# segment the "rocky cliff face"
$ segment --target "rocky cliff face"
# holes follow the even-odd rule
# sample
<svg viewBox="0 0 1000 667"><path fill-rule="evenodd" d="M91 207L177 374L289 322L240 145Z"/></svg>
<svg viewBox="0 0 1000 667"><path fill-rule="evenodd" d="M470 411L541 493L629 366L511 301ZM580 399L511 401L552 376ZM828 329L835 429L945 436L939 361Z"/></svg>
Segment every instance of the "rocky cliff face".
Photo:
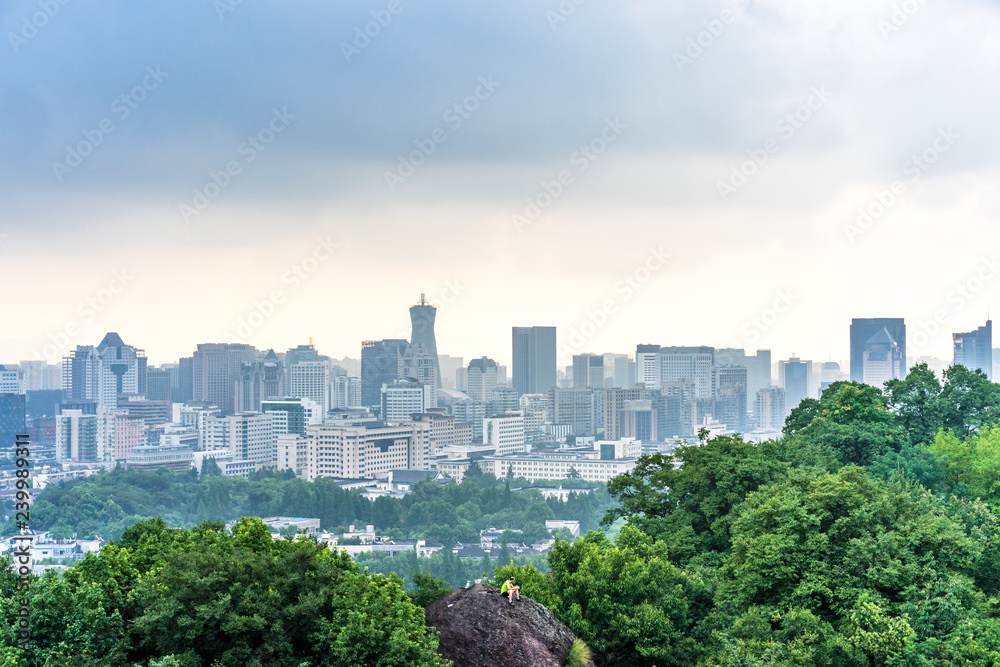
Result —
<svg viewBox="0 0 1000 667"><path fill-rule="evenodd" d="M426 623L437 628L441 634L439 650L442 656L454 662L455 667L504 667L516 665L526 667L563 667L569 649L576 636L544 606L525 597L511 605L497 591L477 583L472 588L456 590L425 609Z"/></svg>

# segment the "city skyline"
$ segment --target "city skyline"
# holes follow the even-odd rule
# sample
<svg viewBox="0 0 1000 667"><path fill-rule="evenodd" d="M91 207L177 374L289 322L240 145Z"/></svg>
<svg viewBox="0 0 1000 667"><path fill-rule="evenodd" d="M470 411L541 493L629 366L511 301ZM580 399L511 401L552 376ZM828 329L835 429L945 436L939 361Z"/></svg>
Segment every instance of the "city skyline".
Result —
<svg viewBox="0 0 1000 667"><path fill-rule="evenodd" d="M202 344L249 344L262 352L271 349L277 352L294 349L306 340L321 354L333 358L361 359L362 340L358 341L354 349L331 349L323 345L324 336L310 335L289 338L287 343L272 344L256 342L252 339L229 338L210 342L197 334L189 350L184 342L174 342L168 349L182 350L174 357L145 343L141 346L151 367L175 363L184 357L188 357ZM840 353L811 354L805 351L819 346L791 345L783 351L763 344L763 337L744 342L737 340L731 345L710 341L669 340L669 344L677 346L706 346L718 349L735 348L750 351L758 349L770 350L775 361L794 357L818 362L831 361L841 363L850 361L850 319L846 324ZM569 341L578 331L589 332L588 323L592 320L586 320L574 330L566 332L557 325L557 367L560 371L572 364L575 355L614 353L634 356L637 346L651 343L660 344L665 338L658 337L650 340L638 340L621 348L609 347L599 343L606 338L598 335L579 337L585 343L579 347L570 346ZM948 361L953 358L954 344L952 335L962 333L962 326L950 331L947 322L940 324L931 318L922 322L908 323L911 333L907 333L907 341L917 336L922 343L930 329L934 332L934 345L925 342L911 347L914 353L908 353L907 357L912 363L923 356ZM53 364L61 364L64 357L71 357L77 345L96 346L108 332L114 332L131 341L135 338L114 327L99 334L96 340L85 339L82 333L69 339L76 343L57 359L44 352L51 352L54 343L50 342L31 349L28 353L41 352L38 356L0 356L7 364L16 364L20 361L46 361ZM510 326L505 330L506 340L495 349L484 349L483 345L465 344L466 353L449 347L441 353L469 360L486 356L511 369L514 360L510 354ZM987 319L974 320L967 328L974 330L983 325ZM433 332L439 336L444 332L446 341L450 337L440 324ZM374 336L363 340L387 339ZM407 333L400 338L407 339L411 336ZM761 315L761 324L768 320Z"/></svg>
<svg viewBox="0 0 1000 667"><path fill-rule="evenodd" d="M140 8L109 0L86 6L64 5L40 27L30 25L36 6L7 5L0 12L8 49L0 76L5 91L0 227L0 279L5 281L4 308L19 324L0 330L0 359L26 359L61 332L79 330L59 357L113 329L145 346L154 364L176 359L198 343L234 335L258 347L290 348L311 336L327 354L356 356L359 340L409 336L405 310L422 290L436 306L439 352L470 358L487 354L507 365L506 329L519 323L550 323L568 336L608 303L615 313L594 338L574 351L627 350L638 341L771 349L781 357L846 359L845 323L856 317L903 317L911 324L946 320L921 352L947 359L951 334L980 327L991 302L998 265L991 248L999 206L992 88L966 84L996 78L1000 16L982 0L923 5L900 19L886 2L761 2L572 4L573 11L519 0L499 6L407 5L383 27L385 2L344 7L305 2L294 8L243 4ZM751 324L776 306L784 310L772 325ZM269 313L259 327L241 324L260 311ZM251 49L243 34L272 35Z"/></svg>

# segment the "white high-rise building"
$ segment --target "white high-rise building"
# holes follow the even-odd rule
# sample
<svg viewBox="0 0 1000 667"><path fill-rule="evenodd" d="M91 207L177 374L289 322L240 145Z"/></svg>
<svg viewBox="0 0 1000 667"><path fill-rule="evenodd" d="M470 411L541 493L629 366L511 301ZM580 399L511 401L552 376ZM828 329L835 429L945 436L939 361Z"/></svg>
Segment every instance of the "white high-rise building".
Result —
<svg viewBox="0 0 1000 667"><path fill-rule="evenodd" d="M475 401L487 402L491 400L493 391L500 383L500 367L495 361L484 356L479 359L472 360L467 367L467 388L466 394Z"/></svg>
<svg viewBox="0 0 1000 667"><path fill-rule="evenodd" d="M525 440L524 417L522 413L517 412L495 417L484 418L483 423L483 444L496 447L495 454L499 456L516 453L525 452Z"/></svg>
<svg viewBox="0 0 1000 667"><path fill-rule="evenodd" d="M56 417L56 461L61 462L99 462L103 453L99 451L98 432L98 416L85 414L80 410L63 410L61 414Z"/></svg>
<svg viewBox="0 0 1000 667"><path fill-rule="evenodd" d="M759 389L756 398L756 410L757 426L759 430L769 431L782 430L786 413L786 391L780 387L772 386Z"/></svg>
<svg viewBox="0 0 1000 667"><path fill-rule="evenodd" d="M146 359L143 351L125 344L117 333L107 333L98 346L78 346L71 356L65 357L63 361L63 383L68 400L95 400L99 407L112 408L117 407L118 395L123 394L146 394Z"/></svg>
<svg viewBox="0 0 1000 667"><path fill-rule="evenodd" d="M328 363L324 361L307 361L294 364L290 369L290 377L289 396L307 398L320 405L324 416L330 411L330 404L329 390L330 384L330 369Z"/></svg>
<svg viewBox="0 0 1000 667"><path fill-rule="evenodd" d="M319 477L356 478L373 478L379 474L399 469L428 470L430 460L430 444L432 425L427 422L408 422L400 424L370 424L346 422L342 423L330 423L309 427L306 436L307 463L306 480L312 481ZM289 462L299 454L286 450L285 459Z"/></svg>
<svg viewBox="0 0 1000 667"><path fill-rule="evenodd" d="M233 453L233 461L251 461L257 463L273 462L277 460L276 438L272 414L242 413L223 417L209 417L206 421L206 437L205 450L227 450Z"/></svg>
<svg viewBox="0 0 1000 667"><path fill-rule="evenodd" d="M636 381L643 384L648 388L659 388L661 384L659 354L660 346L656 345L638 345L636 353Z"/></svg>
<svg viewBox="0 0 1000 667"><path fill-rule="evenodd" d="M332 396L331 404L334 409L347 409L362 407L361 389L362 385L360 377L337 376L333 378L332 387Z"/></svg>
<svg viewBox="0 0 1000 667"><path fill-rule="evenodd" d="M401 421L410 420L414 414L424 413L428 407L434 407L429 394L436 393L436 388L432 385L424 384L412 379L405 378L382 386L381 418L386 421Z"/></svg>

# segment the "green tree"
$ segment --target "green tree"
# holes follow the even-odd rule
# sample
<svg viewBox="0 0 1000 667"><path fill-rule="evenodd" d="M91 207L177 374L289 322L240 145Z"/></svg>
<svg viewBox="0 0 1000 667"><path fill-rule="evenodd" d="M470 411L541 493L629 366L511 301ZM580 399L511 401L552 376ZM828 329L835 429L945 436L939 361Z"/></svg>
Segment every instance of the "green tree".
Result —
<svg viewBox="0 0 1000 667"><path fill-rule="evenodd" d="M673 665L693 665L701 655L701 646L692 636L696 619L691 612L693 591L698 585L668 561L666 544L652 539L627 524L619 534L616 544L612 545L603 534L593 532L573 543L560 542L551 550L549 559L556 593L552 603L558 617L592 648L603 656L605 664L614 667L648 664Z"/></svg>
<svg viewBox="0 0 1000 667"><path fill-rule="evenodd" d="M700 554L725 552L730 545L729 527L732 521L731 511L751 492L762 486L785 478L789 467L787 454L778 443L768 442L757 444L744 441L740 435L717 437L700 446L679 446L671 456L659 454L641 457L632 473L613 478L608 485L608 492L620 501L620 505L610 510L602 522L607 526L620 516L647 534L665 541L675 562L682 565Z"/></svg>
<svg viewBox="0 0 1000 667"><path fill-rule="evenodd" d="M836 626L846 621L864 591L886 602L886 614L898 617L908 614L915 632L940 636L978 605L974 584L969 575L983 550L949 514L945 504L922 488L871 479L859 467L849 466L834 474L819 475L794 474L787 482L765 487L749 496L732 528L733 546L724 563L717 599L746 608L755 605L777 610L803 608Z"/></svg>
<svg viewBox="0 0 1000 667"><path fill-rule="evenodd" d="M411 598L416 605L425 608L442 597L452 592L452 589L442 577L436 577L430 573L425 574L417 572L412 578L415 588L415 592L411 594Z"/></svg>

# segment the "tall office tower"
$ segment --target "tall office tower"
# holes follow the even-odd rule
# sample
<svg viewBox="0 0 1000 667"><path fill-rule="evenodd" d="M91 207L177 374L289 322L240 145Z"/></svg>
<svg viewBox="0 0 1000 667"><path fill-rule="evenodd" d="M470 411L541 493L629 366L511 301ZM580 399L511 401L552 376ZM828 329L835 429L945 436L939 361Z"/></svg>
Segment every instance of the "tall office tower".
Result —
<svg viewBox="0 0 1000 667"><path fill-rule="evenodd" d="M662 407L653 404L658 414L658 433L662 438L676 437L689 438L694 437L696 430L695 389L694 384L690 379L671 382L666 382L661 384L663 401Z"/></svg>
<svg viewBox="0 0 1000 667"><path fill-rule="evenodd" d="M308 428L306 438L308 469L305 480L310 481L322 477L352 478L373 478L377 475L400 469L427 470L430 462L432 425L427 422L420 421L388 425L380 422L332 424L325 424Z"/></svg>
<svg viewBox="0 0 1000 667"><path fill-rule="evenodd" d="M613 363L613 386L621 388L633 388L637 381L636 372L636 362L625 355L615 355Z"/></svg>
<svg viewBox="0 0 1000 667"><path fill-rule="evenodd" d="M485 418L483 424L483 444L496 446L495 454L500 456L509 454L525 452L524 416L519 412Z"/></svg>
<svg viewBox="0 0 1000 667"><path fill-rule="evenodd" d="M420 344L409 344L404 352L401 376L413 378L424 384L436 389L441 387L438 361ZM437 407L436 391L431 395L432 403L425 407Z"/></svg>
<svg viewBox="0 0 1000 667"><path fill-rule="evenodd" d="M479 359L472 360L467 367L467 394L472 400L486 402L492 400L492 392L499 384L499 366L495 361L484 356Z"/></svg>
<svg viewBox="0 0 1000 667"><path fill-rule="evenodd" d="M0 393L0 456L6 456L9 450L14 447L17 434L26 434L26 395L18 393Z"/></svg>
<svg viewBox="0 0 1000 667"><path fill-rule="evenodd" d="M785 391L786 403L786 415L799 406L800 402L809 396L808 388L810 381L812 362L793 357L788 360L779 361L779 379L782 387Z"/></svg>
<svg viewBox="0 0 1000 667"><path fill-rule="evenodd" d="M242 365L254 362L257 357L257 351L252 345L244 344L207 343L198 345L193 355L192 371L193 385L193 401L205 403L218 407L224 415L233 414L235 410L235 389Z"/></svg>
<svg viewBox="0 0 1000 667"><path fill-rule="evenodd" d="M906 373L906 361L904 352L898 341L893 338L887 328L882 328L869 338L865 344L863 353L862 376L862 382L881 388L887 380L904 378Z"/></svg>
<svg viewBox="0 0 1000 667"><path fill-rule="evenodd" d="M26 391L47 390L57 390L62 389L62 370L61 365L51 364L41 360L23 360L18 363L25 375Z"/></svg>
<svg viewBox="0 0 1000 667"><path fill-rule="evenodd" d="M988 320L985 325L971 332L953 334L954 354L954 364L964 366L969 369L982 369L992 382L993 374L992 321Z"/></svg>
<svg viewBox="0 0 1000 667"><path fill-rule="evenodd" d="M902 375L906 373L906 327L903 318L856 318L852 320L850 331L850 381L867 383L864 376L866 353L870 346L884 348L886 343L885 338L893 341L898 349L898 358L902 360ZM879 335L884 329L886 336ZM882 387L880 382L877 386Z"/></svg>
<svg viewBox="0 0 1000 667"><path fill-rule="evenodd" d="M551 387L548 393L548 411L551 422L555 424L567 424L571 426L571 434L579 436L595 436L597 432L597 418L598 404L594 388L565 388Z"/></svg>
<svg viewBox="0 0 1000 667"><path fill-rule="evenodd" d="M361 392L361 377L338 376L333 379L333 395L331 399L331 404L334 409L347 409L362 407Z"/></svg>
<svg viewBox="0 0 1000 667"><path fill-rule="evenodd" d="M619 422L620 414L625 409L627 403L644 399L646 393L644 389L638 388L610 388L604 390L603 404L604 414L604 440L619 440L622 436Z"/></svg>
<svg viewBox="0 0 1000 667"><path fill-rule="evenodd" d="M755 411L758 429L770 431L781 430L787 413L786 408L786 391L780 387L771 386L760 389L756 396L756 406Z"/></svg>
<svg viewBox="0 0 1000 667"><path fill-rule="evenodd" d="M580 354L573 356L573 384L574 388L590 387L595 388L603 388L605 385L604 381L605 377L604 356L591 354Z"/></svg>
<svg viewBox="0 0 1000 667"><path fill-rule="evenodd" d="M660 362L659 355L661 347L658 345L641 344L637 346L635 364L636 362L636 370L637 382L643 384L648 388L656 388L660 387L662 381L660 375Z"/></svg>
<svg viewBox="0 0 1000 667"><path fill-rule="evenodd" d="M275 434L292 434L305 435L307 426L321 424L324 418L320 405L308 398L282 398L273 400L264 400L261 405L261 411L272 416Z"/></svg>
<svg viewBox="0 0 1000 667"><path fill-rule="evenodd" d="M273 350L268 350L263 360L241 365L235 389L235 412L260 412L262 401L271 398L279 398L285 396L285 372L283 366Z"/></svg>
<svg viewBox="0 0 1000 667"><path fill-rule="evenodd" d="M419 303L409 309L412 327L410 344L422 346L433 361L436 384L434 385L435 389L441 388L441 373L434 330L434 326L437 309L426 301L423 292Z"/></svg>
<svg viewBox="0 0 1000 667"><path fill-rule="evenodd" d="M711 398L715 396L715 350L710 347L661 347L659 354L661 383L683 380L689 380L693 382L695 391L695 398Z"/></svg>
<svg viewBox="0 0 1000 667"><path fill-rule="evenodd" d="M619 436L616 440L624 438L633 438L645 443L655 443L659 441L658 428L658 416L653 406L653 401L649 399L625 401L623 409L619 411L616 421L619 425Z"/></svg>
<svg viewBox="0 0 1000 667"><path fill-rule="evenodd" d="M525 394L547 393L550 388L557 385L556 373L557 341L556 327L512 327L513 385L519 396Z"/></svg>
<svg viewBox="0 0 1000 667"><path fill-rule="evenodd" d="M755 410L756 406L755 398L759 390L772 385L771 350L757 350L755 356L746 356L747 378L747 390L748 400L753 404L748 407Z"/></svg>
<svg viewBox="0 0 1000 667"><path fill-rule="evenodd" d="M72 355L63 359L63 381L68 399L96 401L100 407L116 408L119 394L145 394L147 378L146 358L143 351L125 344L116 332L107 334L98 346L78 346Z"/></svg>
<svg viewBox="0 0 1000 667"><path fill-rule="evenodd" d="M301 362L313 362L326 360L315 348L310 337L309 343L304 345L300 345L287 351L284 356L284 364L286 376L285 383L285 387L289 387L291 382L291 367Z"/></svg>
<svg viewBox="0 0 1000 667"><path fill-rule="evenodd" d="M19 366L15 365L0 365L0 394L26 394L27 387L24 370Z"/></svg>
<svg viewBox="0 0 1000 667"><path fill-rule="evenodd" d="M56 417L56 462L70 461L75 462L99 462L98 431L98 415L85 414L79 410L65 410Z"/></svg>
<svg viewBox="0 0 1000 667"><path fill-rule="evenodd" d="M456 383L456 373L458 369L466 369L463 357L455 357L447 355L439 355L439 362L441 377L442 388L449 389L459 389Z"/></svg>
<svg viewBox="0 0 1000 667"><path fill-rule="evenodd" d="M746 433L747 411L747 397L748 371L746 367L725 365L717 368L718 379L717 402L717 418L726 425L729 430L741 433Z"/></svg>
<svg viewBox="0 0 1000 667"><path fill-rule="evenodd" d="M308 398L320 405L324 418L330 410L330 369L327 361L300 361L290 368L290 376L291 382L288 388L287 395L291 397Z"/></svg>
<svg viewBox="0 0 1000 667"><path fill-rule="evenodd" d="M153 368L147 368L147 387L146 396L149 400L158 401L171 401L171 374L168 370Z"/></svg>
<svg viewBox="0 0 1000 667"><path fill-rule="evenodd" d="M189 403L193 401L193 390L194 386L193 373L193 357L179 358L176 380L176 385L172 387L172 402L179 403Z"/></svg>
<svg viewBox="0 0 1000 667"><path fill-rule="evenodd" d="M399 339L388 339L376 341L366 341L362 343L361 367L362 399L363 406L370 407L381 405L381 389L383 384L390 383L400 377L402 362L402 358L409 343L405 340Z"/></svg>

